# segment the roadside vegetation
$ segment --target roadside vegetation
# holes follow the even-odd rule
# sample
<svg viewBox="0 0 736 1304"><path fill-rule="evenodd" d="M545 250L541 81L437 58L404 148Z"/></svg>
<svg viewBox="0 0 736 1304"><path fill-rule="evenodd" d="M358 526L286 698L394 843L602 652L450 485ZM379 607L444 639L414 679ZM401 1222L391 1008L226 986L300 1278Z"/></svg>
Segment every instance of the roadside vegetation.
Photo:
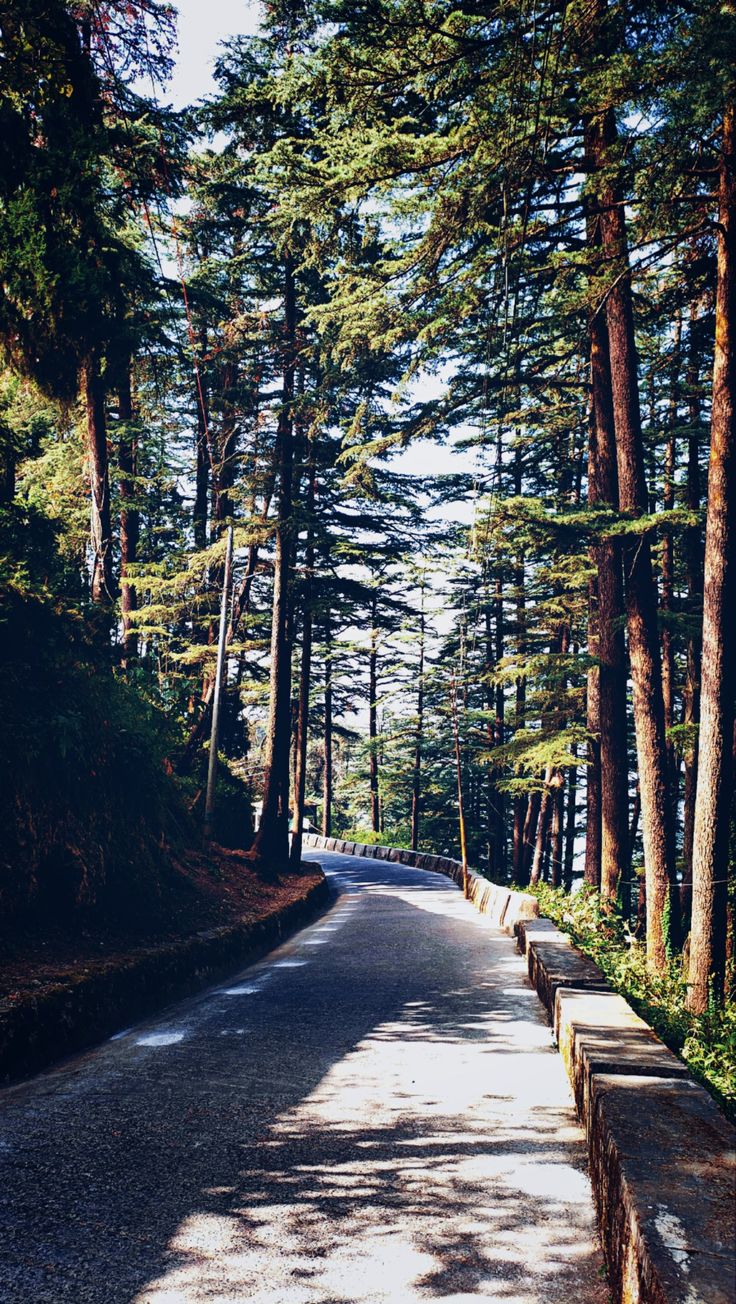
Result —
<svg viewBox="0 0 736 1304"><path fill-rule="evenodd" d="M555 922L571 939L578 948L596 962L614 989L622 995L656 1032L662 1040L684 1060L693 1074L709 1089L732 1119L736 1122L736 1001L729 999L722 1005L713 998L703 1013L688 1011L686 974L680 956L672 957L663 973L653 974L647 965L645 946L629 929L619 912L607 906L593 889L585 886L571 896L562 889L541 884L531 890L539 901L541 913Z"/></svg>

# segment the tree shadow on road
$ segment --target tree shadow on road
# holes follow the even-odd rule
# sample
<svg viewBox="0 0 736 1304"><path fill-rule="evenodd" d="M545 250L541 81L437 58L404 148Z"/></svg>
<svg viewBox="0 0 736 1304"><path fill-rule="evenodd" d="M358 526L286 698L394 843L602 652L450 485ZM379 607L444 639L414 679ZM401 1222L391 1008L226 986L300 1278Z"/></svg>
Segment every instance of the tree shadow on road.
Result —
<svg viewBox="0 0 736 1304"><path fill-rule="evenodd" d="M7 1304L72 1300L76 1304L224 1304L245 1299L260 1304L355 1304L359 1301L488 1300L527 1304L576 1296L588 1304L605 1301L582 1140L546 1025L507 938L491 934L464 915L453 889L420 872L390 867L399 890L381 885L382 865L368 882L371 902L341 923L339 907L324 923L339 925L316 965L295 962L308 953L297 938L286 950L287 964L256 1004L247 980L186 1008L168 1042L113 1045L6 1098L4 1116L10 1148L2 1213L11 1238L0 1264L0 1293Z"/></svg>

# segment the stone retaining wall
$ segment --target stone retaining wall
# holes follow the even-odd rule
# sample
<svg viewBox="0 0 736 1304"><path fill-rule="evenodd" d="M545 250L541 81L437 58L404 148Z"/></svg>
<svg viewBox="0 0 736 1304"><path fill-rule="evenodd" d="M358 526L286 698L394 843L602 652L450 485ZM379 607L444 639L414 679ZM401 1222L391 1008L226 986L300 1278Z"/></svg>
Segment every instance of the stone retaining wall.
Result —
<svg viewBox="0 0 736 1304"><path fill-rule="evenodd" d="M515 934L533 984L550 1017L588 1140L591 1174L614 1304L733 1304L736 1299L736 1131L704 1089L622 997L611 991L603 973L551 921L539 918L536 898L493 884L471 872L469 898L491 922ZM447 858L304 835L307 846L388 860L442 873L462 885L462 865Z"/></svg>
<svg viewBox="0 0 736 1304"><path fill-rule="evenodd" d="M517 927L518 944L527 961L530 978L549 1013L588 1140L592 1180L614 1301L621 1304L733 1304L736 1299L736 1131L704 1089L622 997L611 990L603 973L551 921L540 919Z"/></svg>
<svg viewBox="0 0 736 1304"><path fill-rule="evenodd" d="M127 1024L150 1014L168 1003L191 994L239 967L254 962L314 915L330 896L326 878L307 888L303 897L251 924L235 924L211 929L165 945L140 949L121 961L99 962L98 967L37 996L26 997L17 1002L0 1001L0 1085L42 1070L60 1058L89 1047Z"/></svg>

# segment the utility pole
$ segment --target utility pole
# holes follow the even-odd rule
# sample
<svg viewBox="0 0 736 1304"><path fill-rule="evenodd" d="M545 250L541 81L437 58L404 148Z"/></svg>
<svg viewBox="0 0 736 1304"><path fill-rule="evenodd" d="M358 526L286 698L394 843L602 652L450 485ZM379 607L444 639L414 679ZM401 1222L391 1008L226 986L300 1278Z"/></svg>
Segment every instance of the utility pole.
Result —
<svg viewBox="0 0 736 1304"><path fill-rule="evenodd" d="M214 807L217 764L219 722L225 659L227 619L232 567L233 543L233 526L228 526L220 617L216 673L212 711L212 717L206 795L204 830L207 837L211 836Z"/></svg>

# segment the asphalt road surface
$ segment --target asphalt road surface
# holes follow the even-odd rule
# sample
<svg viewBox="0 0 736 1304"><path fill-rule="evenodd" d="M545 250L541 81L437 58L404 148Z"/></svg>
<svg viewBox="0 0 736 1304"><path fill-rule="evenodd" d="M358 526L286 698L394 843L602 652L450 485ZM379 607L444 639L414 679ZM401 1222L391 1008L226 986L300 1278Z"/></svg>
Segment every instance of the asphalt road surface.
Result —
<svg viewBox="0 0 736 1304"><path fill-rule="evenodd" d="M4 1304L241 1304L406 1304L410 1301L607 1304L583 1139L549 1028L510 939L487 925L446 878L395 864L318 852L338 894L325 914L260 963L20 1087L0 1093L0 1301Z"/></svg>

